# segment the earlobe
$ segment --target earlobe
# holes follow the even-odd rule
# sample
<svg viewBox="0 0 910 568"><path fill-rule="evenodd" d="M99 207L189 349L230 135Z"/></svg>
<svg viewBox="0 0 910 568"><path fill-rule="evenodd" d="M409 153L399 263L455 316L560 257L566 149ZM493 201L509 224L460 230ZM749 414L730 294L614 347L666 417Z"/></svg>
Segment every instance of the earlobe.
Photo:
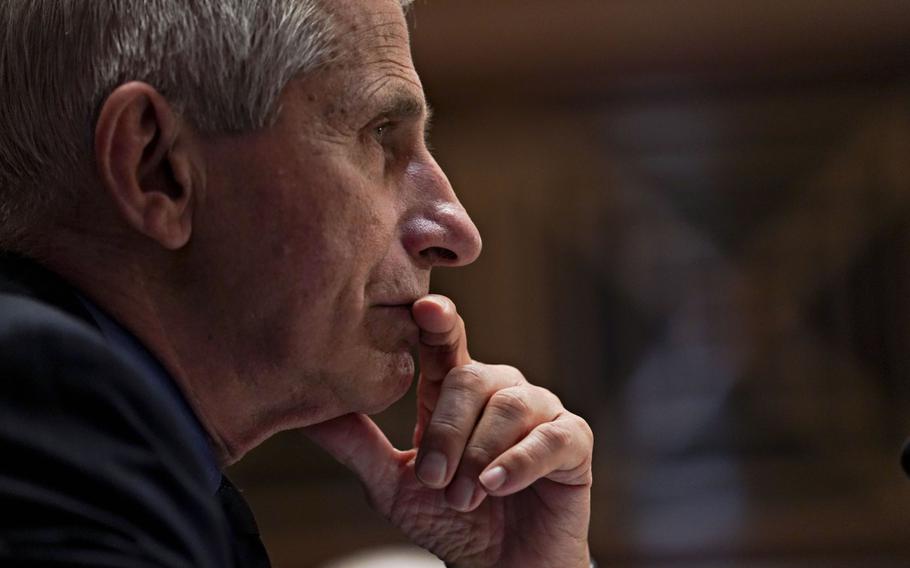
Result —
<svg viewBox="0 0 910 568"><path fill-rule="evenodd" d="M189 141L190 133L167 101L152 86L133 81L119 87L105 101L96 124L95 155L100 181L126 224L131 228L169 250L176 250L186 245L192 233L193 210L198 189L195 185L198 160Z"/></svg>

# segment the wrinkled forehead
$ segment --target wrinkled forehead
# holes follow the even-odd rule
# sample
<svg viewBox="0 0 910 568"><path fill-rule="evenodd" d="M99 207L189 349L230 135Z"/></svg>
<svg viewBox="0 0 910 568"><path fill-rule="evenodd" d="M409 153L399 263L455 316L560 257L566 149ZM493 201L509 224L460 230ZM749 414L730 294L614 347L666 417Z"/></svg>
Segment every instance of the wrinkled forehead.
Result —
<svg viewBox="0 0 910 568"><path fill-rule="evenodd" d="M400 0L329 0L326 10L330 12L335 30L335 61L348 65L371 61L383 56L410 59L409 34L403 8Z"/></svg>
<svg viewBox="0 0 910 568"><path fill-rule="evenodd" d="M341 0L326 9L331 13L335 35L330 60L320 75L321 86L335 99L332 108L339 105L349 112L368 111L371 104L380 104L383 99L404 94L416 104L424 107L422 87L411 58L408 27L400 0Z"/></svg>

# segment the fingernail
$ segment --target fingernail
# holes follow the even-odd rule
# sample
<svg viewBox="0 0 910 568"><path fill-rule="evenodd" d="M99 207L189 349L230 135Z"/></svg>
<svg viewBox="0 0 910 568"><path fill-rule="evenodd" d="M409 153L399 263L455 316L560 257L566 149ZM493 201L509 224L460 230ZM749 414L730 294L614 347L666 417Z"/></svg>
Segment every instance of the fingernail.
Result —
<svg viewBox="0 0 910 568"><path fill-rule="evenodd" d="M496 466L480 475L479 480L482 485L489 491L492 492L498 490L505 484L507 477L507 473L504 467L500 466Z"/></svg>
<svg viewBox="0 0 910 568"><path fill-rule="evenodd" d="M474 496L476 485L470 478L464 477L459 477L451 484L447 495L447 499L450 505L455 509L461 511L467 510Z"/></svg>
<svg viewBox="0 0 910 568"><path fill-rule="evenodd" d="M447 467L447 461L445 456L441 453L437 451L431 451L422 459L417 471L417 475L424 484L432 486L439 486L443 484L445 479Z"/></svg>

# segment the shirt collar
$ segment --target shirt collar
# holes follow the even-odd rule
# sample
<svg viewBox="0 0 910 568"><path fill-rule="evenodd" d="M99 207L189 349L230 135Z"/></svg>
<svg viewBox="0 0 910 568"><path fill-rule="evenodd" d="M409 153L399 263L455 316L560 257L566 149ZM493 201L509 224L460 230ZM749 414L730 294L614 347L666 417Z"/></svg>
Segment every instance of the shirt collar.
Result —
<svg viewBox="0 0 910 568"><path fill-rule="evenodd" d="M160 393L166 396L173 409L185 418L187 423L191 425L188 442L202 459L205 465L206 481L212 494L216 493L220 485L222 476L210 442L201 423L172 377L161 364L141 343L137 338L85 297L79 295L79 299L97 324L110 347L143 373Z"/></svg>

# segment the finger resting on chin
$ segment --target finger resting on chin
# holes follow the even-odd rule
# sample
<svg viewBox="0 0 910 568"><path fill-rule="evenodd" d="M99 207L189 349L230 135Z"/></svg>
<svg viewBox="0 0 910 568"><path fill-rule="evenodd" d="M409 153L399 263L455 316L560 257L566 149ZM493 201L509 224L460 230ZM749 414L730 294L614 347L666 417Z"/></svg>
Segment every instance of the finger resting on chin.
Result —
<svg viewBox="0 0 910 568"><path fill-rule="evenodd" d="M412 308L412 315L416 324L425 332L443 335L455 330L458 318L457 308L453 302L446 297L438 295L430 295L416 301Z"/></svg>
<svg viewBox="0 0 910 568"><path fill-rule="evenodd" d="M434 347L440 350L453 349L460 339L462 334L463 321L459 316L453 323L451 328L440 332L435 332L420 328L419 339L421 346L428 347Z"/></svg>
<svg viewBox="0 0 910 568"><path fill-rule="evenodd" d="M443 333L420 332L420 341L418 351L420 368L422 376L433 383L443 380L449 371L457 367L472 363L468 352L466 334L464 323L460 317L456 317L455 323L452 329Z"/></svg>

